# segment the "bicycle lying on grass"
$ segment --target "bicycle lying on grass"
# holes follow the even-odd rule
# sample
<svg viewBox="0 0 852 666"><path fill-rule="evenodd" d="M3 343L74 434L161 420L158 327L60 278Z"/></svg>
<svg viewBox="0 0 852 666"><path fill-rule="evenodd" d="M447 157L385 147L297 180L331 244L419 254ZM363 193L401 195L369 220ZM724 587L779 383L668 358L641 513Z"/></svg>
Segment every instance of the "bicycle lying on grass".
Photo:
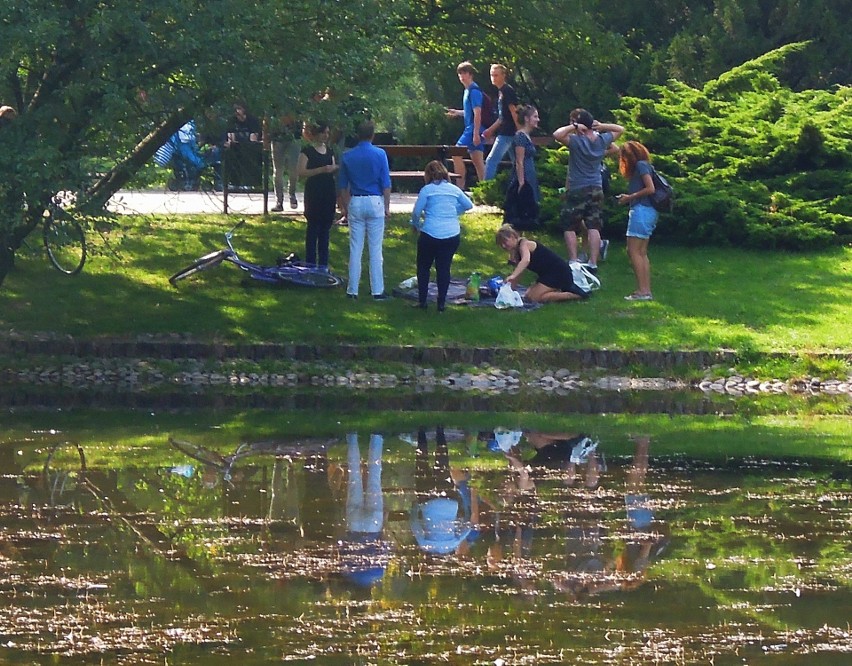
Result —
<svg viewBox="0 0 852 666"><path fill-rule="evenodd" d="M191 264L170 277L169 282L174 286L178 282L197 273L219 265L226 260L249 274L250 278L271 284L288 283L301 286L318 287L334 287L342 284L343 280L322 267L301 263L293 256L281 258L276 266L264 266L241 259L231 243L234 232L244 224L244 219L224 234L227 247L202 256Z"/></svg>
<svg viewBox="0 0 852 666"><path fill-rule="evenodd" d="M170 437L168 441L170 445L187 456L201 463L206 467L216 470L221 473L223 480L229 482L233 481L236 464L247 459L262 459L267 457L292 459L301 457L324 456L328 448L336 442L335 438L296 438L287 441L271 440L239 444L233 453L225 455L185 440L178 440ZM190 472L187 476L191 476L190 470L181 469L183 473Z"/></svg>

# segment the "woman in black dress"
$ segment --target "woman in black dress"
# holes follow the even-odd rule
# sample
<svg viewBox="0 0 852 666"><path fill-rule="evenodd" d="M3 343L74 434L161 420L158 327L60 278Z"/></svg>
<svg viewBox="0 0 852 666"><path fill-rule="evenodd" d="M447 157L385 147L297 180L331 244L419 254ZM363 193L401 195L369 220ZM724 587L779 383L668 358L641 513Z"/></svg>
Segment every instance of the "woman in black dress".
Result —
<svg viewBox="0 0 852 666"><path fill-rule="evenodd" d="M537 275L537 281L528 287L524 298L531 302L551 302L586 299L589 295L574 284L571 270L567 263L551 250L539 242L524 238L510 225L505 224L496 232L496 244L509 253L510 262L515 263L515 269L506 279L514 288L524 271L528 269Z"/></svg>
<svg viewBox="0 0 852 666"><path fill-rule="evenodd" d="M327 268L329 261L329 237L336 210L336 187L334 175L338 168L332 151L327 144L330 130L328 124L319 122L306 129L306 136L311 144L302 149L297 163L298 177L307 177L304 193L304 206L307 223L305 253L305 262Z"/></svg>

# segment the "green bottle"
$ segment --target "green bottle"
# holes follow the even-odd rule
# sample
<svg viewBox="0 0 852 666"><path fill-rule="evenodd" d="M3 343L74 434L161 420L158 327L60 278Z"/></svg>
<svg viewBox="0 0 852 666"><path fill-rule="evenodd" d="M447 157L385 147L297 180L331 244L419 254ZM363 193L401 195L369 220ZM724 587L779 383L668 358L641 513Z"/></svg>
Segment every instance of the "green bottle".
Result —
<svg viewBox="0 0 852 666"><path fill-rule="evenodd" d="M480 293L481 277L479 272L474 272L470 275L467 286L466 294L467 300L480 301Z"/></svg>

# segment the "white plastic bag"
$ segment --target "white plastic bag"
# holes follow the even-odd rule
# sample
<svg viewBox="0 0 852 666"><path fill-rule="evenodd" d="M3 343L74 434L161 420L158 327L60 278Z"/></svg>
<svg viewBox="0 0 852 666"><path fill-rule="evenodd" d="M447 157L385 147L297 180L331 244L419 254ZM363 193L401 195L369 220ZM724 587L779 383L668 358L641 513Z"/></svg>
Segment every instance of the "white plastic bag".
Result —
<svg viewBox="0 0 852 666"><path fill-rule="evenodd" d="M520 445L520 442L523 431L518 431L510 430L501 427L494 430L495 440L499 449L506 453L510 452L512 448Z"/></svg>
<svg viewBox="0 0 852 666"><path fill-rule="evenodd" d="M570 261L569 266L572 272L572 276L574 284L585 292L589 293L600 288L601 286L600 280L590 271L586 265L579 262Z"/></svg>
<svg viewBox="0 0 852 666"><path fill-rule="evenodd" d="M513 290L511 284L507 282L502 285L499 290L495 302L495 308L500 309L523 307L523 300L519 293Z"/></svg>
<svg viewBox="0 0 852 666"><path fill-rule="evenodd" d="M403 290L410 289L414 288L418 286L418 281L416 276L413 276L403 281L399 284L398 288Z"/></svg>

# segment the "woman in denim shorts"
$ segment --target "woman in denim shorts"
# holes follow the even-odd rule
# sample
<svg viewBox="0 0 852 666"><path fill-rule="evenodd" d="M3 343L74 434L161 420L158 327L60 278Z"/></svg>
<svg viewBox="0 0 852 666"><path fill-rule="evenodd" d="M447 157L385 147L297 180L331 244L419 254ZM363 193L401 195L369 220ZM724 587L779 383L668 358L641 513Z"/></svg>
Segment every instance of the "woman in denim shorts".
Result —
<svg viewBox="0 0 852 666"><path fill-rule="evenodd" d="M651 196L655 191L651 174L653 170L650 163L650 156L646 146L636 141L628 141L619 148L619 169L621 174L629 180L628 194L617 196L618 204L630 206L627 233L627 250L630 262L633 269L637 285L634 292L624 298L629 301L653 301L651 289L650 264L647 253L649 240L657 224L658 212L652 205Z"/></svg>

